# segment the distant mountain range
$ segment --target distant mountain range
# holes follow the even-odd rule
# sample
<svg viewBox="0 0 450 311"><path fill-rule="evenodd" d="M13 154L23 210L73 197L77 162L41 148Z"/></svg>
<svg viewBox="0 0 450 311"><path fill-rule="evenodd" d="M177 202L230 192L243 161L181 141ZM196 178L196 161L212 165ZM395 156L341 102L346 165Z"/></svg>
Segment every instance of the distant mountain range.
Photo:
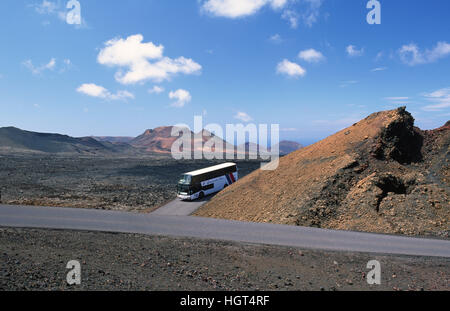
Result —
<svg viewBox="0 0 450 311"><path fill-rule="evenodd" d="M126 153L131 151L131 145L119 143L111 143L106 141L102 142L90 137L76 138L65 135L55 134L41 133L26 131L13 127L0 128L0 151L26 152L30 152L84 154L103 154Z"/></svg>
<svg viewBox="0 0 450 311"><path fill-rule="evenodd" d="M297 142L289 141L283 140L285 141L281 141L278 145L279 154L282 155L286 155L302 148L303 148L303 146ZM243 146L247 154L254 154L259 152L270 151L271 149L270 147L267 151L267 149L255 143L249 142L246 143L239 146ZM277 146L276 144L275 147Z"/></svg>
<svg viewBox="0 0 450 311"><path fill-rule="evenodd" d="M117 136L119 137L111 136L91 136L91 138L101 142L120 143L125 143L129 144L134 138L135 137L127 137Z"/></svg>
<svg viewBox="0 0 450 311"><path fill-rule="evenodd" d="M0 128L0 151L7 152L24 152L55 153L103 155L110 154L144 154L148 153L171 154L172 144L180 137L171 136L173 126L166 126L147 130L141 135L134 137L96 136L76 138L65 135L55 134L40 133L22 130L14 127L8 127ZM201 149L205 142L209 141L213 136L216 146L222 144L227 151L235 149L233 145L228 143L222 139L203 129L203 132L195 134L191 131L191 150ZM295 142L287 141L282 141L279 145L280 154L287 154L302 147L301 145ZM246 154L258 150L258 144L246 143L245 146ZM213 145L210 151L214 152L215 149Z"/></svg>

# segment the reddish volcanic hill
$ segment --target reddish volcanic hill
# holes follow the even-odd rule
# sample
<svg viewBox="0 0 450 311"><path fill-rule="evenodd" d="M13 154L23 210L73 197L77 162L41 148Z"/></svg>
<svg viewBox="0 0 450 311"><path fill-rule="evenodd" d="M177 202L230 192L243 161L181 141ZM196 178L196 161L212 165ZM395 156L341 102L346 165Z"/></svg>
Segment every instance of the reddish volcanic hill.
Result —
<svg viewBox="0 0 450 311"><path fill-rule="evenodd" d="M396 110L375 113L363 120L315 144L299 150L281 158L279 168L273 171L258 170L242 179L218 194L194 214L200 216L249 221L264 222L338 229L416 235L433 235L448 236L449 232L450 208L449 204L450 190L449 148L450 142L450 124L432 131L423 131L414 127L414 119L403 107Z"/></svg>
<svg viewBox="0 0 450 311"><path fill-rule="evenodd" d="M133 147L145 150L145 151L158 153L169 154L171 153L172 145L180 136L171 136L173 126L165 126L147 130L141 135L132 140L130 143ZM218 137L205 130L201 131L203 132L195 134L191 131L191 150L193 151L197 148L201 150L206 142L213 138L216 144L222 144L223 148L230 148L231 151L234 147L227 143ZM212 151L212 152L216 151L213 144L210 149L205 147L205 152Z"/></svg>
<svg viewBox="0 0 450 311"><path fill-rule="evenodd" d="M172 144L178 137L171 136L171 132L173 127L169 126L159 127L154 129L150 129L146 130L143 134L137 137L130 142L131 145L137 148L144 149L149 152L162 153L170 153Z"/></svg>

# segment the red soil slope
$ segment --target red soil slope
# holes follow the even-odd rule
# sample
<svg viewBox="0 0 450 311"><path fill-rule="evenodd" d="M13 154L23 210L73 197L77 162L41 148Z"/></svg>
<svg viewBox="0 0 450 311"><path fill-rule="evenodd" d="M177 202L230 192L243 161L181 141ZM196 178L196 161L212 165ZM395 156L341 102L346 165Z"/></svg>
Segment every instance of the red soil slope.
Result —
<svg viewBox="0 0 450 311"><path fill-rule="evenodd" d="M450 190L449 158L450 128L449 124L432 131L422 131L414 126L414 119L403 107L396 110L375 113L363 120L315 144L299 150L281 159L278 169L271 171L258 170L223 191L195 213L200 216L260 222L267 222L337 229L417 235L433 235L448 236L449 232L450 208L449 204Z"/></svg>

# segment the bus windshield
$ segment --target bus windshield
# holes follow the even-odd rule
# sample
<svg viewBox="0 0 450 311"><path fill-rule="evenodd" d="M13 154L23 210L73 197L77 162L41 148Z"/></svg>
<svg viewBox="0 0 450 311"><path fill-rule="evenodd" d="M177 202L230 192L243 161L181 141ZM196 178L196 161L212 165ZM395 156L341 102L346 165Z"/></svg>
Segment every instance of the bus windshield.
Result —
<svg viewBox="0 0 450 311"><path fill-rule="evenodd" d="M183 174L185 175L182 175L180 180L179 183L182 184L187 184L187 185L191 184L192 177L189 175Z"/></svg>
<svg viewBox="0 0 450 311"><path fill-rule="evenodd" d="M182 184L178 184L178 193L182 193L191 194L191 190L189 185Z"/></svg>

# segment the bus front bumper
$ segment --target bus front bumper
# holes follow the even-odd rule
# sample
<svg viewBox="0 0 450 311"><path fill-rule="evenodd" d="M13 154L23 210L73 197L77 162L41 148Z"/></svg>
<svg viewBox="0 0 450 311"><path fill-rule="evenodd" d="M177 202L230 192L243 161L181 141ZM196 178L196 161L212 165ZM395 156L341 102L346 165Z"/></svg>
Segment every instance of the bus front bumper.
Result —
<svg viewBox="0 0 450 311"><path fill-rule="evenodd" d="M182 200L191 200L191 196L190 195L186 195L178 194L177 197Z"/></svg>

